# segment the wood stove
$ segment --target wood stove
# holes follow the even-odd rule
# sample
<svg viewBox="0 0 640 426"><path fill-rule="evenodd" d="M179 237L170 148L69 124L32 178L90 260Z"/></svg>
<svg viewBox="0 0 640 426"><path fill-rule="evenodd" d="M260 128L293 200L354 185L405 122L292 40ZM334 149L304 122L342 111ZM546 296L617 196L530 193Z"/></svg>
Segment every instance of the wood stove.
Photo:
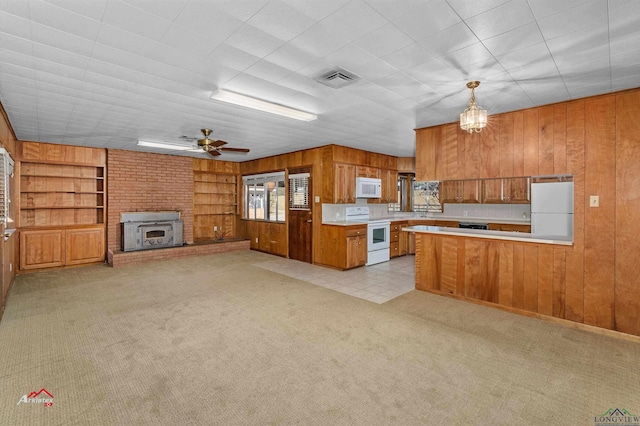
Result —
<svg viewBox="0 0 640 426"><path fill-rule="evenodd" d="M170 247L179 246L183 246L183 223L180 217L180 213L175 211L161 211L159 212L127 212L121 213L121 251L128 251L143 250Z"/></svg>

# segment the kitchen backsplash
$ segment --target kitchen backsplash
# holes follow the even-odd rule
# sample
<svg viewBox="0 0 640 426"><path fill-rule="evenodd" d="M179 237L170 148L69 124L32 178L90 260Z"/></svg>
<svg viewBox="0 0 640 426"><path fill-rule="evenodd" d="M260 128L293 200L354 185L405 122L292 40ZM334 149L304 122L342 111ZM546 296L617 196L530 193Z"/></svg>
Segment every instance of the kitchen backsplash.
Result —
<svg viewBox="0 0 640 426"><path fill-rule="evenodd" d="M432 217L436 218L442 216L475 219L491 219L489 218L501 219L530 220L530 205L526 204L445 204L444 213L428 213L428 214L417 212L389 212L386 204L374 204L368 203L364 200L359 200L354 204L322 204L322 218L323 222L332 221L340 221L345 220L345 213L346 207L357 206L365 206L369 207L370 215L371 219L393 217L399 218L422 217Z"/></svg>

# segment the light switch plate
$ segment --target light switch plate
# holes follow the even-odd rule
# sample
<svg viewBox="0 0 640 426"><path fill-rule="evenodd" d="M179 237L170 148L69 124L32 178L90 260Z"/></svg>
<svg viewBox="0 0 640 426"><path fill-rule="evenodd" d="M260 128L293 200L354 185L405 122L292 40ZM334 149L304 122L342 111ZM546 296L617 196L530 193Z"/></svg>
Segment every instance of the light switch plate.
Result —
<svg viewBox="0 0 640 426"><path fill-rule="evenodd" d="M599 207L599 196L595 195L591 195L590 198L590 202L589 206L592 207Z"/></svg>
<svg viewBox="0 0 640 426"><path fill-rule="evenodd" d="M320 197L316 195L314 198L315 202L318 203L320 202Z"/></svg>

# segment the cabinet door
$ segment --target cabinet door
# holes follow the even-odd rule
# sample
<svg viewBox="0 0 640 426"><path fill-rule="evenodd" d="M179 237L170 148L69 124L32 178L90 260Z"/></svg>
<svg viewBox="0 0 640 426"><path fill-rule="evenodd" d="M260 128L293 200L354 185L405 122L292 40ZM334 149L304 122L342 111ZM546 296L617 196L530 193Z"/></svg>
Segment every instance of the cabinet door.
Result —
<svg viewBox="0 0 640 426"><path fill-rule="evenodd" d="M480 192L481 180L464 180L462 186L462 203L480 203Z"/></svg>
<svg viewBox="0 0 640 426"><path fill-rule="evenodd" d="M504 203L503 186L503 179L485 179L482 183L482 203L487 203L491 204Z"/></svg>
<svg viewBox="0 0 640 426"><path fill-rule="evenodd" d="M398 203L398 175L397 171L391 170L381 170L382 188L382 199L384 203Z"/></svg>
<svg viewBox="0 0 640 426"><path fill-rule="evenodd" d="M104 228L87 228L85 229L66 229L65 234L66 260L65 265L71 265L104 261L105 255L105 249Z"/></svg>
<svg viewBox="0 0 640 426"><path fill-rule="evenodd" d="M367 249L366 244L366 235L362 236L354 236L346 237L346 244L347 248L346 253L346 263L345 267L348 269L360 266L366 264Z"/></svg>
<svg viewBox="0 0 640 426"><path fill-rule="evenodd" d="M372 167L366 166L357 166L356 169L356 177L376 178L380 178L380 169Z"/></svg>
<svg viewBox="0 0 640 426"><path fill-rule="evenodd" d="M442 181L439 185L439 195L441 204L448 203L456 203L462 201L461 195L461 191L460 187L462 181Z"/></svg>
<svg viewBox="0 0 640 426"><path fill-rule="evenodd" d="M526 177L519 177L517 178L512 178L504 179L504 192L506 195L506 202L514 204L530 204L530 178Z"/></svg>
<svg viewBox="0 0 640 426"><path fill-rule="evenodd" d="M64 230L25 230L20 232L20 269L24 270L63 266L64 264L64 234Z"/></svg>
<svg viewBox="0 0 640 426"><path fill-rule="evenodd" d="M335 163L334 168L334 203L355 203L355 179L356 167L353 165L341 163Z"/></svg>

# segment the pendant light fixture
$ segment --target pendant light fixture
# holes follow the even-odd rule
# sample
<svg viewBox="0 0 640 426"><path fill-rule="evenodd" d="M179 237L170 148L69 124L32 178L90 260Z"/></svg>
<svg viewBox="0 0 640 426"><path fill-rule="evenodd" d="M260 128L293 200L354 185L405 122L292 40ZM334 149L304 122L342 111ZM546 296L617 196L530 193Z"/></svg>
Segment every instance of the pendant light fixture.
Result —
<svg viewBox="0 0 640 426"><path fill-rule="evenodd" d="M464 130L470 133L479 133L487 124L487 111L475 104L475 89L480 85L480 81L471 81L467 83L467 87L472 90L469 105L460 116L460 127Z"/></svg>

